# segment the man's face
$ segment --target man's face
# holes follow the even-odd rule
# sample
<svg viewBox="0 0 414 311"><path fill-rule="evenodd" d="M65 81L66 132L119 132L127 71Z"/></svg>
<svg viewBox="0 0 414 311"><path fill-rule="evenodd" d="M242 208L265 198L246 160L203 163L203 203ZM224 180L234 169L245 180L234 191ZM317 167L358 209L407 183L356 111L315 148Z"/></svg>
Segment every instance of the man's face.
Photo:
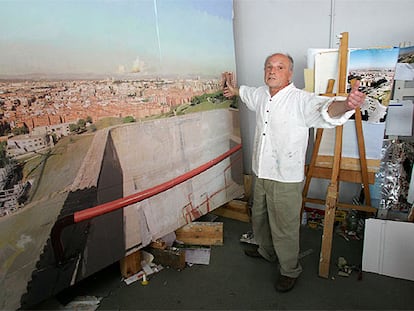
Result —
<svg viewBox="0 0 414 311"><path fill-rule="evenodd" d="M291 80L292 76L292 72L290 69L290 63L289 58L281 54L277 54L270 57L267 61L265 65L265 73L264 75L265 83L269 88L271 90L277 91L283 88L289 84Z"/></svg>

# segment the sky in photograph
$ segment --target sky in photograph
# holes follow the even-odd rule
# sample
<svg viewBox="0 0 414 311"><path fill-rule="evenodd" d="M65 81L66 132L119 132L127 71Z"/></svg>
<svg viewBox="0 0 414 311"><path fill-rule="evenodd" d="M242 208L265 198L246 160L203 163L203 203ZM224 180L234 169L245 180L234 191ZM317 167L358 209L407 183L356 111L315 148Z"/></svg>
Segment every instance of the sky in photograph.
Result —
<svg viewBox="0 0 414 311"><path fill-rule="evenodd" d="M232 13L232 0L0 0L1 29L0 34L0 75L55 74L108 75L129 75L136 76L169 74L180 75L194 74L199 75L217 75L224 71L234 71L235 66Z"/></svg>
<svg viewBox="0 0 414 311"><path fill-rule="evenodd" d="M370 49L360 49L354 50L350 52L349 63L349 69L375 69L380 68L387 69L391 69L395 68L398 58L399 52L399 48L374 48Z"/></svg>

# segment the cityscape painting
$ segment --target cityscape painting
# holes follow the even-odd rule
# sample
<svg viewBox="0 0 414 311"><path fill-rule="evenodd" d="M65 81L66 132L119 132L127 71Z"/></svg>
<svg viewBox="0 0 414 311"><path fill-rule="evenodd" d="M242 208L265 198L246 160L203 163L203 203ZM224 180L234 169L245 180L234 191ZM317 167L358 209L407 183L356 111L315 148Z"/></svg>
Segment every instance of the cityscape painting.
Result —
<svg viewBox="0 0 414 311"><path fill-rule="evenodd" d="M0 203L0 309L28 308L69 287L141 248L243 194L241 143L236 100L227 100L222 93L222 72L235 72L232 9L232 0L177 0L101 1L5 0L0 3L1 32L0 37Z"/></svg>
<svg viewBox="0 0 414 311"><path fill-rule="evenodd" d="M348 70L348 90L350 90L351 84L351 80L356 79L361 81L360 87L363 92L367 94L367 102L360 108L365 114L365 120L375 119L375 121L381 121L381 117L385 117L386 107L390 100L399 53L399 48L372 48L370 49L357 49L350 51Z"/></svg>

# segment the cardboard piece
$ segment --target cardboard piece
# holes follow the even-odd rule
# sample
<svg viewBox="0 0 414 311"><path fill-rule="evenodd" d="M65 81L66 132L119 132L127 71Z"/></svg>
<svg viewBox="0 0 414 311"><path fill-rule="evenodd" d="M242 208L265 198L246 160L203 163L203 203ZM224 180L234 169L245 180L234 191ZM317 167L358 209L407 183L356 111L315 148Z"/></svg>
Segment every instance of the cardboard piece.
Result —
<svg viewBox="0 0 414 311"><path fill-rule="evenodd" d="M410 100L403 100L401 101L391 101L388 107L388 111L386 121L386 128L385 135L408 136L412 136L413 111L413 102Z"/></svg>
<svg viewBox="0 0 414 311"><path fill-rule="evenodd" d="M414 235L414 223L376 219L367 219L365 225L364 244L363 249L362 270L368 272L372 272L388 276L414 281L414 271L413 267L414 257L414 241L412 238Z"/></svg>

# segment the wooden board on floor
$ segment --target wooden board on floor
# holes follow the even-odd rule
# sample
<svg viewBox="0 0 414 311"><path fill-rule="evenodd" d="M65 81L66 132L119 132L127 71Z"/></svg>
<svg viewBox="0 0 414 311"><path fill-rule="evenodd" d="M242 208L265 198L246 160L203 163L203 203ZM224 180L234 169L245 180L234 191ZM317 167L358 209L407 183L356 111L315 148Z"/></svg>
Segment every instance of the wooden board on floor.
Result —
<svg viewBox="0 0 414 311"><path fill-rule="evenodd" d="M223 222L192 222L180 228L175 231L176 236L176 240L188 245L223 245Z"/></svg>
<svg viewBox="0 0 414 311"><path fill-rule="evenodd" d="M121 273L124 278L127 278L137 273L141 270L141 252L138 250L128 255L120 260L120 267Z"/></svg>
<svg viewBox="0 0 414 311"><path fill-rule="evenodd" d="M250 222L250 217L249 208L247 204L247 202L239 200L233 200L228 203L214 210L212 213L216 215L241 221L246 222Z"/></svg>

